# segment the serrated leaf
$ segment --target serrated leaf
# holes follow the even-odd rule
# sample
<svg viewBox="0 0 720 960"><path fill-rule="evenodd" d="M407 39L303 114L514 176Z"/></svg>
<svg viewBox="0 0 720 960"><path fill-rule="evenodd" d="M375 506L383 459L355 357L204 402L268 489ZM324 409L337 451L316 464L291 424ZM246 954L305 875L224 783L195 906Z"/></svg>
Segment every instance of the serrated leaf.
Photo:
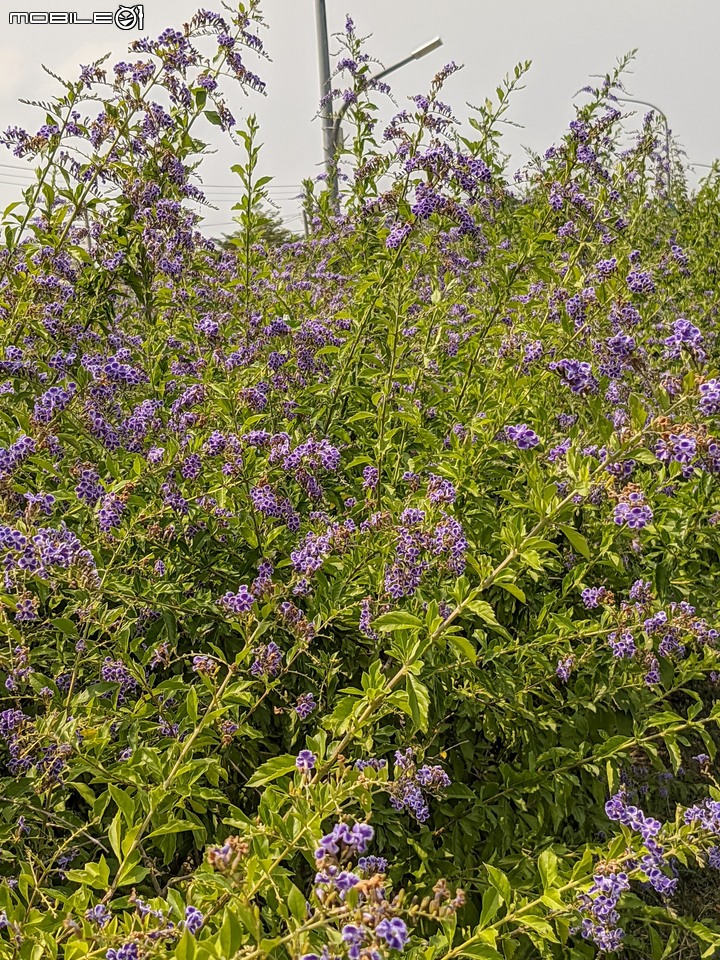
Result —
<svg viewBox="0 0 720 960"><path fill-rule="evenodd" d="M573 527L559 522L558 527L564 534L572 546L586 559L590 559L591 555L589 546L585 538Z"/></svg>
<svg viewBox="0 0 720 960"><path fill-rule="evenodd" d="M422 621L415 616L405 611L392 611L382 615L373 621L372 626L384 632L390 632L395 630L411 628L418 628L422 626Z"/></svg>
<svg viewBox="0 0 720 960"><path fill-rule="evenodd" d="M516 598L522 603L526 603L526 596L522 589L514 583L510 581L497 581L497 585Z"/></svg>
<svg viewBox="0 0 720 960"><path fill-rule="evenodd" d="M541 853L538 859L538 866L543 885L543 889L546 891L551 888L558 874L558 863L556 855L549 848Z"/></svg>
<svg viewBox="0 0 720 960"><path fill-rule="evenodd" d="M291 914L297 921L306 921L308 913L307 902L305 896L293 883L287 896L287 903Z"/></svg>
<svg viewBox="0 0 720 960"><path fill-rule="evenodd" d="M406 690L411 713L413 721L416 727L424 732L427 730L428 724L429 698L428 691L424 684L411 674L408 674L406 678Z"/></svg>
<svg viewBox="0 0 720 960"><path fill-rule="evenodd" d="M250 778L247 782L246 786L251 787L258 787L273 781L296 770L296 757L290 754L286 754L281 756L272 758L261 765Z"/></svg>
<svg viewBox="0 0 720 960"><path fill-rule="evenodd" d="M508 879L504 872L497 868L489 864L485 864L485 868L487 872L489 881L503 899L505 903L509 904L511 899L511 887Z"/></svg>
<svg viewBox="0 0 720 960"><path fill-rule="evenodd" d="M185 820L174 820L162 825L151 832L147 835L148 839L155 837L191 831L203 831L203 827L191 821Z"/></svg>
<svg viewBox="0 0 720 960"><path fill-rule="evenodd" d="M489 624L497 626L498 624L493 608L488 602L480 600L472 600L466 604L467 609L479 616L483 621Z"/></svg>
<svg viewBox="0 0 720 960"><path fill-rule="evenodd" d="M472 943L457 948L457 955L469 957L480 958L480 960L504 960L503 956L493 947L489 944L481 943Z"/></svg>

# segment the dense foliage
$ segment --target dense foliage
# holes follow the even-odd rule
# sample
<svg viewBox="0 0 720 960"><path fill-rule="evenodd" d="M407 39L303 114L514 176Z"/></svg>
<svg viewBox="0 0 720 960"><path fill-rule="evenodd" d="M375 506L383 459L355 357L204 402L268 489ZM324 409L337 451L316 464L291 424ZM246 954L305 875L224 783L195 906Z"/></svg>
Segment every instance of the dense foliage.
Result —
<svg viewBox="0 0 720 960"><path fill-rule="evenodd" d="M473 115L464 139L440 93L452 63L382 131L372 100L386 93L348 19L332 97L347 102L355 131L339 165L340 210L324 182L307 183L310 237L274 246L262 245L264 187L255 120L236 128L221 80L261 93L260 13L253 5L221 15L201 11L184 30L133 43L127 64L93 63L52 102L37 134L11 127L1 138L16 156L33 160L38 180L5 214L0 267L0 466L3 704L0 713L0 957L16 960L190 958L581 958L620 948L633 958L714 956L720 947L720 790L715 759L720 686L717 575L720 546L720 345L717 338L720 199L714 174L691 195L650 114L633 135L620 106L622 68L584 91L563 139L508 180L499 136L510 96L523 80L524 64ZM239 137L240 240L224 251L198 233L200 120Z"/></svg>

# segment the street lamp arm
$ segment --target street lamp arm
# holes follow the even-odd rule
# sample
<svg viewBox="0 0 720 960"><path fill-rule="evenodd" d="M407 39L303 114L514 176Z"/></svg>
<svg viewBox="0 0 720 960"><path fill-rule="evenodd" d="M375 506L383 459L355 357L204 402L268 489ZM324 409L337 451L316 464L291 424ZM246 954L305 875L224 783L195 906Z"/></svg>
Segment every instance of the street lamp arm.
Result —
<svg viewBox="0 0 720 960"><path fill-rule="evenodd" d="M670 135L668 120L666 114L660 108L648 101L633 98L623 97L615 97L619 102L632 103L647 106L656 112L662 119L665 127L666 155L666 161L668 166L667 173L667 177L668 191L670 191L672 185L671 162Z"/></svg>
<svg viewBox="0 0 720 960"><path fill-rule="evenodd" d="M429 53L440 47L443 43L442 39L438 36L419 47L408 56L373 75L369 79L368 83L381 79L412 62L420 59ZM341 123L351 104L349 100L343 104L335 117L333 124L333 142L336 149L337 149Z"/></svg>
<svg viewBox="0 0 720 960"><path fill-rule="evenodd" d="M633 103L648 106L660 115L667 126L667 116L660 108L648 101L624 97L617 97L616 99L621 102Z"/></svg>

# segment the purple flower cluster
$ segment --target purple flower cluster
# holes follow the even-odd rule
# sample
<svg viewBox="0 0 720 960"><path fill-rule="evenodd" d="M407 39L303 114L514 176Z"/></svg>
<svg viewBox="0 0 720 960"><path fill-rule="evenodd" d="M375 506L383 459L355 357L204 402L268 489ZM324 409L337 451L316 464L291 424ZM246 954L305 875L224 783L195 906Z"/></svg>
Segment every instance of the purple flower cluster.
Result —
<svg viewBox="0 0 720 960"><path fill-rule="evenodd" d="M699 328L684 318L680 318L674 322L671 335L664 339L665 348L665 356L669 359L678 359L684 349L697 361L701 363L706 359L706 353L703 347L704 337Z"/></svg>
<svg viewBox="0 0 720 960"><path fill-rule="evenodd" d="M655 285L651 273L645 271L633 270L628 275L626 279L627 285L631 292L637 294L652 294L655 290Z"/></svg>
<svg viewBox="0 0 720 960"><path fill-rule="evenodd" d="M120 660L114 660L110 657L106 657L103 663L100 671L100 675L103 682L117 684L119 688L117 696L119 703L123 703L137 692L138 685L137 680L130 672L124 662Z"/></svg>
<svg viewBox="0 0 720 960"><path fill-rule="evenodd" d="M246 613L250 611L254 603L256 598L246 585L240 585L236 594L228 591L220 599L217 604L229 613L237 615Z"/></svg>
<svg viewBox="0 0 720 960"><path fill-rule="evenodd" d="M575 665L575 657L571 654L559 660L556 667L556 675L563 683L567 683Z"/></svg>
<svg viewBox="0 0 720 960"><path fill-rule="evenodd" d="M637 649L633 635L628 631L624 631L619 634L614 632L608 635L608 643L615 657L619 659L631 659L635 656Z"/></svg>
<svg viewBox="0 0 720 960"><path fill-rule="evenodd" d="M592 365L588 362L569 359L563 359L559 361L553 361L548 364L549 369L558 373L561 379L562 384L567 387L574 393L581 396L598 393L599 385L593 374Z"/></svg>
<svg viewBox="0 0 720 960"><path fill-rule="evenodd" d="M374 829L368 824L355 823L351 826L345 823L337 823L329 834L322 837L315 852L315 858L319 861L329 857L338 861L347 860L359 853L365 853L370 842L374 836Z"/></svg>
<svg viewBox="0 0 720 960"><path fill-rule="evenodd" d="M36 452L36 442L30 437L23 435L7 448L0 448L0 479L11 476L26 459L31 455Z"/></svg>
<svg viewBox="0 0 720 960"><path fill-rule="evenodd" d="M140 957L138 944L134 942L129 942L116 949L114 948L109 948L106 954L106 960L139 960Z"/></svg>
<svg viewBox="0 0 720 960"><path fill-rule="evenodd" d="M582 591L581 599L586 609L593 609L598 607L608 593L607 589L602 586L598 588L587 588Z"/></svg>
<svg viewBox="0 0 720 960"><path fill-rule="evenodd" d="M505 433L508 439L514 443L521 450L531 449L539 444L540 440L536 433L525 423L515 425L505 426Z"/></svg>
<svg viewBox="0 0 720 960"><path fill-rule="evenodd" d="M283 653L273 640L269 644L260 646L252 651L255 658L251 666L250 671L253 676L258 676L273 677L278 674L282 665Z"/></svg>
<svg viewBox="0 0 720 960"><path fill-rule="evenodd" d="M317 708L313 694L308 692L300 695L297 700L294 708L296 713L301 720L307 719L307 717Z"/></svg>
<svg viewBox="0 0 720 960"><path fill-rule="evenodd" d="M33 412L33 417L38 423L49 424L53 418L67 407L73 398L77 390L77 384L69 383L66 388L55 386L51 387L43 394L36 399Z"/></svg>
<svg viewBox="0 0 720 960"><path fill-rule="evenodd" d="M407 748L404 752L399 750L395 754L395 776L389 787L391 804L397 810L408 810L418 822L423 823L429 818L430 812L425 794L436 795L451 784L450 779L440 766L424 765L418 768L415 761L415 754L412 748Z"/></svg>
<svg viewBox="0 0 720 960"><path fill-rule="evenodd" d="M448 480L440 476L430 473L427 485L427 496L430 502L434 504L446 503L451 504L455 502L456 496L456 490L452 483Z"/></svg>
<svg viewBox="0 0 720 960"><path fill-rule="evenodd" d="M700 411L707 416L710 416L720 412L720 380L716 379L710 379L699 386L701 398L698 406Z"/></svg>
<svg viewBox="0 0 720 960"><path fill-rule="evenodd" d="M193 906L187 906L185 912L185 927L192 936L196 936L198 934L204 923L204 917L201 911L197 908Z"/></svg>
<svg viewBox="0 0 720 960"><path fill-rule="evenodd" d="M645 501L644 495L641 491L633 490L625 495L615 507L613 517L614 523L619 526L625 525L629 528L635 530L642 529L653 521L653 511Z"/></svg>
<svg viewBox="0 0 720 960"><path fill-rule="evenodd" d="M625 933L619 926L620 916L617 907L622 894L630 889L629 875L614 866L607 865L593 877L593 883L588 892L579 898L578 907L583 918L579 930L583 938L593 942L601 952L613 952L619 950ZM663 826L658 820L646 816L640 808L627 803L625 789L621 788L619 792L609 799L605 807L608 818L620 823L638 835L646 852L638 859L628 859L628 868L638 868L647 878L647 883L665 899L672 897L678 882L677 876L668 876L667 869L674 869L665 857L663 848L657 839ZM686 814L686 823L695 820L695 813L689 810Z"/></svg>
<svg viewBox="0 0 720 960"><path fill-rule="evenodd" d="M621 949L624 932L619 926L620 914L616 908L623 893L631 888L627 874L623 872L607 872L594 876L592 885L587 893L579 898L578 906L583 916L579 930L583 938L594 943L600 952L615 952Z"/></svg>
<svg viewBox="0 0 720 960"><path fill-rule="evenodd" d="M108 494L102 498L98 512L98 524L101 531L108 532L120 525L121 518L125 508L125 504L118 497L113 494Z"/></svg>
<svg viewBox="0 0 720 960"><path fill-rule="evenodd" d="M672 461L682 464L688 464L692 462L697 452L697 442L695 437L684 434L671 433L665 438L658 440L655 449L655 455L660 461L668 463Z"/></svg>

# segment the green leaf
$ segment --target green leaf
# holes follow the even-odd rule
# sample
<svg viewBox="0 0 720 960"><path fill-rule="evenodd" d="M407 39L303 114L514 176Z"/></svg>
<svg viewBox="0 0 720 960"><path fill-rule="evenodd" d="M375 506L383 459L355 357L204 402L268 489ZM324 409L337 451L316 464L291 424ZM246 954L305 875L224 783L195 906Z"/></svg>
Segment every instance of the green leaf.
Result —
<svg viewBox="0 0 720 960"><path fill-rule="evenodd" d="M147 836L148 839L155 837L191 831L195 831L202 832L204 828L200 825L188 820L173 820L162 825L151 832Z"/></svg>
<svg viewBox="0 0 720 960"><path fill-rule="evenodd" d="M134 818L135 804L131 796L123 789L113 784L109 784L108 788L110 795L116 804L118 809L122 811L128 825L132 825Z"/></svg>
<svg viewBox="0 0 720 960"><path fill-rule="evenodd" d="M480 958L480 960L505 960L505 958L494 948L489 944L483 943L472 943L456 948L458 955L467 957Z"/></svg>
<svg viewBox="0 0 720 960"><path fill-rule="evenodd" d="M297 921L304 922L307 918L307 903L305 895L292 883L287 899L287 903L291 914Z"/></svg>
<svg viewBox="0 0 720 960"><path fill-rule="evenodd" d="M543 939L555 943L559 943L558 939L552 927L548 921L541 917L532 915L523 914L517 918L517 922L522 926L526 926L537 932Z"/></svg>
<svg viewBox="0 0 720 960"><path fill-rule="evenodd" d="M251 787L258 787L273 781L296 770L296 757L290 754L286 754L278 757L272 758L261 765L250 778L247 782L246 786Z"/></svg>
<svg viewBox="0 0 720 960"><path fill-rule="evenodd" d="M591 555L589 546L585 538L573 527L559 522L558 527L564 534L574 548L586 559L590 559Z"/></svg>
<svg viewBox="0 0 720 960"><path fill-rule="evenodd" d="M175 948L175 960L194 960L196 951L196 942L194 937L186 930L183 934L179 942Z"/></svg>
<svg viewBox="0 0 720 960"><path fill-rule="evenodd" d="M405 611L396 610L382 615L373 621L372 626L384 632L388 632L401 629L414 628L418 628L422 626L422 621L415 616Z"/></svg>
<svg viewBox="0 0 720 960"><path fill-rule="evenodd" d="M522 603L526 603L526 596L522 589L512 582L508 581L497 581L497 585L516 598Z"/></svg>
<svg viewBox="0 0 720 960"><path fill-rule="evenodd" d="M556 855L549 848L541 853L538 859L538 866L543 885L545 891L552 887L558 873L558 863Z"/></svg>
<svg viewBox="0 0 720 960"><path fill-rule="evenodd" d="M406 678L406 689L412 717L415 726L423 732L427 731L428 725L429 697L427 688L417 678L409 673Z"/></svg>
<svg viewBox="0 0 720 960"><path fill-rule="evenodd" d="M197 724L198 718L198 696L195 687L190 687L186 700L186 708L188 717L193 724Z"/></svg>
<svg viewBox="0 0 720 960"><path fill-rule="evenodd" d="M463 658L467 659L470 663L475 664L477 660L477 652L473 646L467 638L461 634L457 634L447 633L447 642L456 649L456 650Z"/></svg>
<svg viewBox="0 0 720 960"><path fill-rule="evenodd" d="M511 900L511 887L508 879L504 872L497 868L489 864L485 864L485 868L487 872L490 883L498 892L505 903L509 904Z"/></svg>
<svg viewBox="0 0 720 960"><path fill-rule="evenodd" d="M243 939L243 933L241 923L231 909L226 908L224 914L222 926L217 938L217 944L221 949L223 957L234 957L241 948Z"/></svg>
<svg viewBox="0 0 720 960"><path fill-rule="evenodd" d="M123 857L122 853L121 838L121 822L122 814L119 810L113 820L108 831L108 838L112 848L118 860L121 861Z"/></svg>
<svg viewBox="0 0 720 960"><path fill-rule="evenodd" d="M498 624L493 608L488 602L480 600L472 600L466 605L469 610L477 615L485 622L492 625L497 626Z"/></svg>
<svg viewBox="0 0 720 960"><path fill-rule="evenodd" d="M57 618L52 621L52 625L61 632L66 635L73 638L78 636L77 629L74 623L70 620L66 618Z"/></svg>
<svg viewBox="0 0 720 960"><path fill-rule="evenodd" d="M116 876L115 882L118 887L131 885L139 883L148 875L150 871L140 863L140 855L136 851L121 868Z"/></svg>
<svg viewBox="0 0 720 960"><path fill-rule="evenodd" d="M625 747L629 748L633 745L635 741L626 737L620 736L611 737L597 749L594 755L594 759L600 760L620 752L621 748Z"/></svg>
<svg viewBox="0 0 720 960"><path fill-rule="evenodd" d="M482 904L482 908L480 918L480 927L485 927L494 920L498 912L503 901L496 889L490 888L483 893Z"/></svg>
<svg viewBox="0 0 720 960"><path fill-rule="evenodd" d="M629 400L629 405L633 426L638 430L643 429L647 420L648 413L644 404L640 398L635 394L631 394Z"/></svg>

